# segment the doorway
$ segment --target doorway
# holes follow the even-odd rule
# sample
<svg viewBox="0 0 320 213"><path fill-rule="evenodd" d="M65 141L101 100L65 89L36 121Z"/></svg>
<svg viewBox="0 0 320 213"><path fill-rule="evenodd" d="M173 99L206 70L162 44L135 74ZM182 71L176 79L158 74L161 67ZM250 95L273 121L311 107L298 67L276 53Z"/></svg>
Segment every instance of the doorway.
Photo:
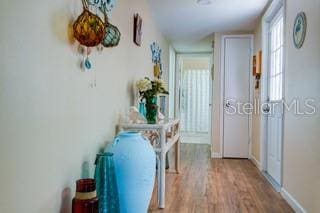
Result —
<svg viewBox="0 0 320 213"><path fill-rule="evenodd" d="M222 37L222 60L221 81L222 85L221 87L222 107L223 111L221 119L223 123L222 134L221 132L223 147L223 157L228 158L249 158L250 128L250 120L251 112L246 109L247 104L251 104L251 78L252 48L253 36L251 35L231 35Z"/></svg>
<svg viewBox="0 0 320 213"><path fill-rule="evenodd" d="M211 117L212 95L212 74L211 70L212 64L212 54L180 54L178 57L178 77L179 91L178 93L179 101L177 109L181 122L181 131L182 143L203 144L211 144Z"/></svg>

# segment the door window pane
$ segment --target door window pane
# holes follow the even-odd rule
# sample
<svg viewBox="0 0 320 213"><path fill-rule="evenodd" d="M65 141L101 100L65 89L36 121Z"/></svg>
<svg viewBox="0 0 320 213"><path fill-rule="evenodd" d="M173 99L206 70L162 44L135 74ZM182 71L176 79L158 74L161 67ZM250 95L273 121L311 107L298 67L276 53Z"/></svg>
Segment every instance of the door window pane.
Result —
<svg viewBox="0 0 320 213"><path fill-rule="evenodd" d="M270 25L270 61L269 80L269 97L271 101L278 101L282 99L283 98L282 89L283 62L283 18L284 17L280 16L276 18L276 20L271 24Z"/></svg>

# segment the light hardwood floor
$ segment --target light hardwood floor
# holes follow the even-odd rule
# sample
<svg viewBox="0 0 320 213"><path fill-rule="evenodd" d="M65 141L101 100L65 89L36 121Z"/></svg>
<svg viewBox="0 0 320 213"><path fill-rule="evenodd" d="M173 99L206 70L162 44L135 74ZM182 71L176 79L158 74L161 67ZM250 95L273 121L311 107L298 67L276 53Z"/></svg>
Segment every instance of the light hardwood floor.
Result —
<svg viewBox="0 0 320 213"><path fill-rule="evenodd" d="M281 196L272 187L256 168L251 161L247 160L227 159L211 159L209 151L210 147L208 145L190 144L182 144L181 149L181 172L178 176L169 170L166 175L166 207L163 211L157 208L156 190L154 190L153 197L149 208L149 212L194 213L211 213L215 212L224 213L249 212L256 213L291 213L293 211Z"/></svg>

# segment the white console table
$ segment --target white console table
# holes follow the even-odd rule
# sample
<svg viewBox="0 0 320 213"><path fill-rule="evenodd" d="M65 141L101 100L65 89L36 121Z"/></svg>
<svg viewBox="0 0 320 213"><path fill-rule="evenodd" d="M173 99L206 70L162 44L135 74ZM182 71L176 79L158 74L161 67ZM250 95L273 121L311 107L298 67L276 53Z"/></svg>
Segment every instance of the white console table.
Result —
<svg viewBox="0 0 320 213"><path fill-rule="evenodd" d="M129 130L143 132L143 134L147 136L152 143L157 156L158 170L157 169L158 184L158 188L157 192L158 198L158 208L165 208L165 183L166 161L166 155L173 145L175 145L175 169L177 173L179 173L180 167L180 120L176 119L174 120L166 120L160 123L154 124L140 124L120 123L118 126L119 130Z"/></svg>

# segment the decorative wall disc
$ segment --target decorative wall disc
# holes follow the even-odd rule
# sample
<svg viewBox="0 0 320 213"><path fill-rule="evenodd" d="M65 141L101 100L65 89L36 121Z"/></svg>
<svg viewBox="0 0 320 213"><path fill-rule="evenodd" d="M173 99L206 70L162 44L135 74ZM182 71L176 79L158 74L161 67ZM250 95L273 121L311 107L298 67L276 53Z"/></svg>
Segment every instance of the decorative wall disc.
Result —
<svg viewBox="0 0 320 213"><path fill-rule="evenodd" d="M306 16L304 12L300 12L297 16L294 23L293 35L293 39L295 47L299 49L302 47L305 39L307 27L307 21Z"/></svg>

